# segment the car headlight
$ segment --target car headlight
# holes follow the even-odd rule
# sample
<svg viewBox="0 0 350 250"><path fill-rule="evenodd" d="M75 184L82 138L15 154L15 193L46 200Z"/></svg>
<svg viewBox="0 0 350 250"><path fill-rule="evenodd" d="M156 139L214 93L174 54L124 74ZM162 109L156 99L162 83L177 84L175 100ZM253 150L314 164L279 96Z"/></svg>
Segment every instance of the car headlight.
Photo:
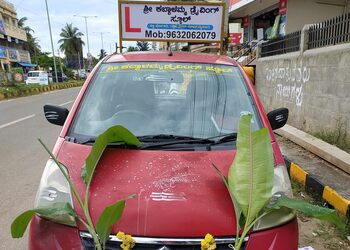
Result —
<svg viewBox="0 0 350 250"><path fill-rule="evenodd" d="M34 208L42 208L53 204L58 202L62 202L69 203L73 207L71 192L69 184L60 170L56 163L50 158L47 162L44 170L42 176L35 200ZM67 215L63 215L53 218L47 218L50 220L58 223L72 226L76 225L74 217Z"/></svg>
<svg viewBox="0 0 350 250"><path fill-rule="evenodd" d="M288 208L283 207L278 210L275 210L262 218L255 224L253 230L256 231L262 230L278 226L286 223L294 219L296 214L293 210ZM289 197L293 197L292 191L291 184L286 167L283 165L277 165L274 169L274 184L272 190L272 195L279 193L279 194L283 194Z"/></svg>

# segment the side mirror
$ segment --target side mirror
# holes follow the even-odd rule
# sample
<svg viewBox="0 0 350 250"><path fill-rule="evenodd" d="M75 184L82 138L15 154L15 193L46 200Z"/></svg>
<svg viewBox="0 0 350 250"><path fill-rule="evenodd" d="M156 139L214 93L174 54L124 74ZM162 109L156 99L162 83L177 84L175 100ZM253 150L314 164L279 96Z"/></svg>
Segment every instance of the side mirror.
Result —
<svg viewBox="0 0 350 250"><path fill-rule="evenodd" d="M287 108L279 108L268 113L267 116L269 121L271 125L272 130L278 129L282 127L286 124L288 119L289 111Z"/></svg>
<svg viewBox="0 0 350 250"><path fill-rule="evenodd" d="M61 126L63 125L69 113L68 109L59 106L49 105L44 105L44 113L46 118L50 123Z"/></svg>

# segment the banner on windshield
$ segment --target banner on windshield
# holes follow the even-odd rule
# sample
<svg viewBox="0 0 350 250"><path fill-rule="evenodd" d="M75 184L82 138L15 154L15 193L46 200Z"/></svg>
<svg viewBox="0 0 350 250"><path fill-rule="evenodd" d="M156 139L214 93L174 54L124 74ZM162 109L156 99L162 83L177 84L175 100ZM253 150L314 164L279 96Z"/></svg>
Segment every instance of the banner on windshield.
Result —
<svg viewBox="0 0 350 250"><path fill-rule="evenodd" d="M196 42L200 43L207 42L221 42L223 38L223 24L225 9L224 3L188 2L151 2L119 1L119 22L121 33L121 40L132 41L151 41L174 42Z"/></svg>

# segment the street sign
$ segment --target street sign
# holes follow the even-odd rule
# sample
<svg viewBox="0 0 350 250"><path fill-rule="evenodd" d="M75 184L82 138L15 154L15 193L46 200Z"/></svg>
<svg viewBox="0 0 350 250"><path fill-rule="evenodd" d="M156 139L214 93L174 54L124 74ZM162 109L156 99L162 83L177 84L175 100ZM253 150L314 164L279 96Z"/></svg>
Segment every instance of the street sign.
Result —
<svg viewBox="0 0 350 250"><path fill-rule="evenodd" d="M189 2L157 2L119 1L119 21L121 33L121 40L132 41L141 41L186 42L197 43L210 42L222 42L223 36L223 26L225 7L225 3Z"/></svg>

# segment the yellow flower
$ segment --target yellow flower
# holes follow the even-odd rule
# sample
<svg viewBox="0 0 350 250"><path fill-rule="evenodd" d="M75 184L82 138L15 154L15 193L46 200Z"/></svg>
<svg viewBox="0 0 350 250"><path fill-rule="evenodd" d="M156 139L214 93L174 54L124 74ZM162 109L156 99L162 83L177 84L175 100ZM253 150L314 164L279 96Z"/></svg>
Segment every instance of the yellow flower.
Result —
<svg viewBox="0 0 350 250"><path fill-rule="evenodd" d="M135 242L131 235L126 234L123 232L119 231L116 236L120 240L122 240L122 244L119 246L124 250L128 250L132 249L135 245Z"/></svg>
<svg viewBox="0 0 350 250"><path fill-rule="evenodd" d="M211 234L207 233L204 239L204 240L201 241L201 250L212 250L216 249L216 244L214 238Z"/></svg>

